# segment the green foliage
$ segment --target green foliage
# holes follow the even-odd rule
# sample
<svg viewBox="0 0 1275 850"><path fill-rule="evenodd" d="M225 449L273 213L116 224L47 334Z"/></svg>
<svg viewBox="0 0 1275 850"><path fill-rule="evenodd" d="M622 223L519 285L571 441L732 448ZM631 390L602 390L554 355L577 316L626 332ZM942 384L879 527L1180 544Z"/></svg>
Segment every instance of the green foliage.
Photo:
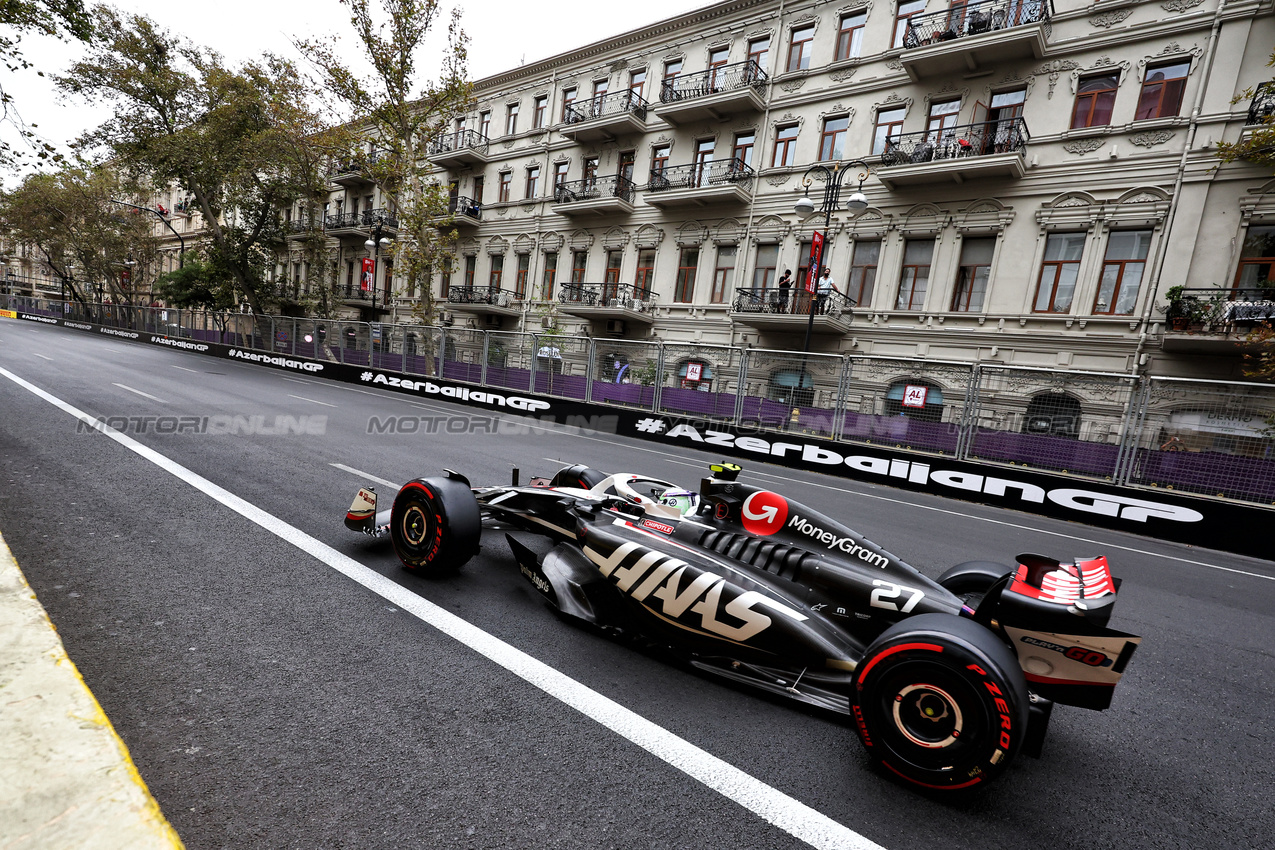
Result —
<svg viewBox="0 0 1275 850"><path fill-rule="evenodd" d="M187 256L181 268L161 274L155 283L155 289L167 304L178 308L227 309L234 306L233 292L229 286L230 280L224 269L219 269L213 264L197 257Z"/></svg>
<svg viewBox="0 0 1275 850"><path fill-rule="evenodd" d="M135 281L139 272L144 274L155 257L150 218L112 204L110 199L135 188L112 172L102 169L66 168L53 174L29 174L18 188L0 194L0 226L15 243L31 245L42 262L83 302L87 297L79 289L84 282L107 282L117 303L131 303L130 294L118 287L124 267L132 267Z"/></svg>
<svg viewBox="0 0 1275 850"><path fill-rule="evenodd" d="M291 63L268 54L238 68L226 67L218 54L163 31L147 18L99 6L94 13L99 37L91 54L55 80L62 91L113 107L113 117L77 141L78 150L110 156L113 166L149 181L155 188L177 185L191 197L208 230L207 262L227 273L234 286L258 312L270 291L265 282L274 262L275 247L284 239L279 211L301 199L318 205L328 189L322 167L331 135L309 100L310 85Z"/></svg>
<svg viewBox="0 0 1275 850"><path fill-rule="evenodd" d="M1236 143L1222 142L1217 145L1217 156L1222 162L1229 163L1241 160L1248 162L1275 173L1275 114L1267 115L1262 126L1248 132L1242 141ZM1256 91L1254 87L1241 92L1233 102L1251 101L1255 97ZM1275 52L1273 52L1267 66L1275 67ZM1270 84L1275 86L1275 76Z"/></svg>
<svg viewBox="0 0 1275 850"><path fill-rule="evenodd" d="M0 0L0 61L10 73L33 67L21 50L22 34L32 32L59 38L86 41L93 35L92 21L82 0ZM0 124L7 124L15 130L24 147L16 147L5 141L0 141L0 167L15 168L31 159L65 163L65 158L52 144L35 133L35 125L26 125L11 94L0 79Z"/></svg>
<svg viewBox="0 0 1275 850"><path fill-rule="evenodd" d="M455 116L470 108L473 89L467 78L467 38L460 26L458 12L453 12L448 28L448 47L443 53L440 77L437 81L419 81L416 57L441 12L438 0L379 0L380 10L374 15L371 0L341 0L349 8L351 25L374 74L363 78L340 56L335 39L297 42L298 47L316 67L325 86L353 118L359 133L377 149L377 156L364 158L364 169L379 186L399 220L399 235L391 249L397 271L407 277L407 290L422 293L413 311L417 318L431 323L437 318L429 271L448 263L450 251L436 224L447 215L447 191L430 177L425 145Z"/></svg>

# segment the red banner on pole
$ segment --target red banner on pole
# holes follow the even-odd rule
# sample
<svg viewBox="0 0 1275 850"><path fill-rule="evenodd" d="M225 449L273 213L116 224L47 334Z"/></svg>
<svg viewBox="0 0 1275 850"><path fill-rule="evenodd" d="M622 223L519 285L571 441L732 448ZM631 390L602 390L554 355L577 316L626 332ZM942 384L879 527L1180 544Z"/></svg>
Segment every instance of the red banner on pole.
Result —
<svg viewBox="0 0 1275 850"><path fill-rule="evenodd" d="M815 293L817 280L822 267L821 265L824 234L816 230L812 237L812 244L805 288L807 292L811 294Z"/></svg>
<svg viewBox="0 0 1275 850"><path fill-rule="evenodd" d="M371 258L362 258L361 280L360 285L362 291L368 291L372 290L374 286L375 266L375 260Z"/></svg>

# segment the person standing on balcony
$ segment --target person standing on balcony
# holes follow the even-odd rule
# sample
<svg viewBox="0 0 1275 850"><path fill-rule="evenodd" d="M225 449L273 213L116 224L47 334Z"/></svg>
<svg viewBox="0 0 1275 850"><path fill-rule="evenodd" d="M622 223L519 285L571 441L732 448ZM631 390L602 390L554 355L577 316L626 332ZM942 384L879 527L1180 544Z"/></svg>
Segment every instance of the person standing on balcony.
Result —
<svg viewBox="0 0 1275 850"><path fill-rule="evenodd" d="M831 276L831 271L829 267L823 267L816 288L816 311L821 314L825 312L827 308L827 302L833 292L839 292Z"/></svg>
<svg viewBox="0 0 1275 850"><path fill-rule="evenodd" d="M787 312L787 308L790 290L792 285L791 273L791 269L786 269L778 282L778 300L776 304L777 312Z"/></svg>

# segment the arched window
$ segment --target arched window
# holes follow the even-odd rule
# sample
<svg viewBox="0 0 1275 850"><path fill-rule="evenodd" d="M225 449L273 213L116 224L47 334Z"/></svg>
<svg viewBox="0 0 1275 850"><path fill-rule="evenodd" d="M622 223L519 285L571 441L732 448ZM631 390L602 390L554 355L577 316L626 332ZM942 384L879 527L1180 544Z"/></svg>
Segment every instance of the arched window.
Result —
<svg viewBox="0 0 1275 850"><path fill-rule="evenodd" d="M1038 395L1032 398L1028 405L1022 428L1024 433L1045 434L1074 438L1078 438L1081 409L1080 401L1067 393L1055 392Z"/></svg>
<svg viewBox="0 0 1275 850"><path fill-rule="evenodd" d="M884 407L886 415L895 416L903 416L920 421L931 422L941 422L944 402L942 388L928 381L916 379L902 379L892 383L886 394Z"/></svg>

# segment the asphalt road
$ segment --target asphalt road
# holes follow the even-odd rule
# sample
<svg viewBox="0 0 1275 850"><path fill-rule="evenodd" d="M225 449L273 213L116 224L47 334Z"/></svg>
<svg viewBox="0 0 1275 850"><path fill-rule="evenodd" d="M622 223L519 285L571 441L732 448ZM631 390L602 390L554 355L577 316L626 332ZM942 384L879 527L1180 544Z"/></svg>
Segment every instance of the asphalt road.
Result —
<svg viewBox="0 0 1275 850"><path fill-rule="evenodd" d="M995 785L959 800L935 800L898 785L870 768L851 728L840 721L733 689L558 620L513 568L501 533L488 533L482 553L455 576L426 580L401 571L388 547L346 532L340 520L358 486L459 469L477 483L505 483L511 471L552 474L560 461L643 471L695 487L712 455L560 429L498 427L474 410L55 328L0 322L0 367L81 411L100 417L193 417L227 433L159 433L133 425L129 437L162 456L535 659L702 751L710 773L724 764L844 828L845 834L888 848L1255 848L1274 835L1275 737L1270 731L1275 635L1275 563L754 463L744 474L848 523L933 576L952 563L1035 551L1062 557L1106 553L1124 583L1111 625L1145 636L1108 712L1056 709L1043 759L1020 758ZM0 528L81 672L118 730L161 807L189 848L784 848L810 845L757 813L761 806L722 793L566 704L343 573L306 538L297 546L113 439L84 428L65 410L0 374ZM439 434L370 435L372 416L428 417Z"/></svg>

